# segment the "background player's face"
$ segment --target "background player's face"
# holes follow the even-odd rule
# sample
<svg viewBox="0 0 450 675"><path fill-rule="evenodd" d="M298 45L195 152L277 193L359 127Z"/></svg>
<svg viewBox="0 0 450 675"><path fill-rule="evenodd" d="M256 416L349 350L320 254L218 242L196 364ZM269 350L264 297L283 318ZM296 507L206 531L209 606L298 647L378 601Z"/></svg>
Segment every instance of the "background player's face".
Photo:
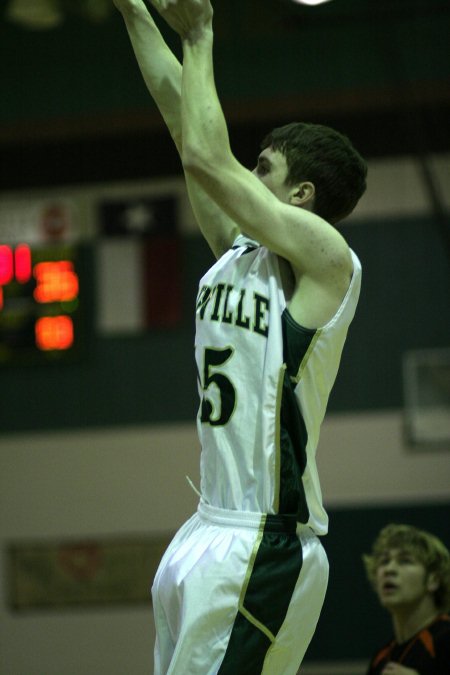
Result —
<svg viewBox="0 0 450 675"><path fill-rule="evenodd" d="M269 146L263 150L258 158L257 165L252 173L257 176L272 193L281 201L285 203L290 203L291 195L296 190L291 186L287 186L285 183L288 172L287 162L285 157L281 152L272 150Z"/></svg>
<svg viewBox="0 0 450 675"><path fill-rule="evenodd" d="M407 609L412 609L431 593L424 565L410 551L403 549L389 549L380 557L376 574L376 588L381 604L388 609L402 608Z"/></svg>

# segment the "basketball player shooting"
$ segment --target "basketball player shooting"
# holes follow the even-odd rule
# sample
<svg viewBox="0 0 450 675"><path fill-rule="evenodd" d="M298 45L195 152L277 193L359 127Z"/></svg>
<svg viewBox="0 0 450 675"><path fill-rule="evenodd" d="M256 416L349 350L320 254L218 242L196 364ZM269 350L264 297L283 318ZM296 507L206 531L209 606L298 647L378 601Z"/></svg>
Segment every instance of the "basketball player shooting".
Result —
<svg viewBox="0 0 450 675"><path fill-rule="evenodd" d="M359 299L361 263L334 225L352 211L365 189L366 165L347 138L325 126L295 122L271 131L263 140L253 172L241 165L231 151L226 123L216 91L213 68L213 10L209 0L153 0L153 7L181 37L183 53L182 66L168 48L142 0L114 0L124 19L144 80L162 115L179 152L192 207L201 231L218 260L201 280L197 299L195 356L198 365L200 402L197 424L201 447L201 497L197 511L178 531L161 561L152 589L156 633L155 675L295 675L315 630L327 587L328 561L319 538L327 533L328 518L323 506L315 456L328 397L335 380L345 339Z"/></svg>

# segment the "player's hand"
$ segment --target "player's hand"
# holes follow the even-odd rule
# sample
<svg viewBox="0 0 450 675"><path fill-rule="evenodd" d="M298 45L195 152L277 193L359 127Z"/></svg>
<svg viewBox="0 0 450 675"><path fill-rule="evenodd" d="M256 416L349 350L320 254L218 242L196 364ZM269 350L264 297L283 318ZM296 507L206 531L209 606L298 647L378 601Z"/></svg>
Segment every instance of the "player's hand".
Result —
<svg viewBox="0 0 450 675"><path fill-rule="evenodd" d="M381 673L381 675L421 675L417 671L409 668L407 668L398 663L394 662L389 662L384 668Z"/></svg>
<svg viewBox="0 0 450 675"><path fill-rule="evenodd" d="M174 30L184 39L194 40L206 28L211 26L213 10L210 0L150 0L154 7Z"/></svg>

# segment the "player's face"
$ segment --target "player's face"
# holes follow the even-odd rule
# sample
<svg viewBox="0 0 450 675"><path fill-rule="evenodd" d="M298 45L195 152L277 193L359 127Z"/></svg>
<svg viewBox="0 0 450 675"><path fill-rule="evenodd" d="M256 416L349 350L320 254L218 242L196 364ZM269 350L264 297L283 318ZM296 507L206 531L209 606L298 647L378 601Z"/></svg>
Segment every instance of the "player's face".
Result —
<svg viewBox="0 0 450 675"><path fill-rule="evenodd" d="M287 162L285 157L281 152L273 150L269 147L262 151L258 158L257 165L252 173L281 201L285 203L290 203L291 199L291 195L294 191L292 186L287 186L285 183L288 172Z"/></svg>
<svg viewBox="0 0 450 675"><path fill-rule="evenodd" d="M402 549L389 549L380 557L376 575L376 588L381 604L388 609L411 609L418 605L426 596L430 595L431 591L427 579L427 575L425 567L410 551Z"/></svg>

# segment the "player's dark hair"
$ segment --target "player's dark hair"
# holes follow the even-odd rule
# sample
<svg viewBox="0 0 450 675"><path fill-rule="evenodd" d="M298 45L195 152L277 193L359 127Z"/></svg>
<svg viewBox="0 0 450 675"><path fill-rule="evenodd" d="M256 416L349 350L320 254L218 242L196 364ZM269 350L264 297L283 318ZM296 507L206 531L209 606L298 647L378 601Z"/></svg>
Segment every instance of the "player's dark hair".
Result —
<svg viewBox="0 0 450 675"><path fill-rule="evenodd" d="M381 530L373 544L371 554L362 556L368 578L374 588L375 586L377 569L384 554L391 549L398 549L410 552L425 568L427 575L434 573L439 581L439 586L433 594L436 607L441 610L448 610L450 606L450 553L442 541L432 534L409 525L397 524L389 524Z"/></svg>
<svg viewBox="0 0 450 675"><path fill-rule="evenodd" d="M315 187L314 213L333 224L349 215L366 189L367 165L346 136L324 125L303 123L292 123L273 130L262 140L261 150L270 147L281 152L285 156L288 168L286 185L293 185L305 181L313 183Z"/></svg>

